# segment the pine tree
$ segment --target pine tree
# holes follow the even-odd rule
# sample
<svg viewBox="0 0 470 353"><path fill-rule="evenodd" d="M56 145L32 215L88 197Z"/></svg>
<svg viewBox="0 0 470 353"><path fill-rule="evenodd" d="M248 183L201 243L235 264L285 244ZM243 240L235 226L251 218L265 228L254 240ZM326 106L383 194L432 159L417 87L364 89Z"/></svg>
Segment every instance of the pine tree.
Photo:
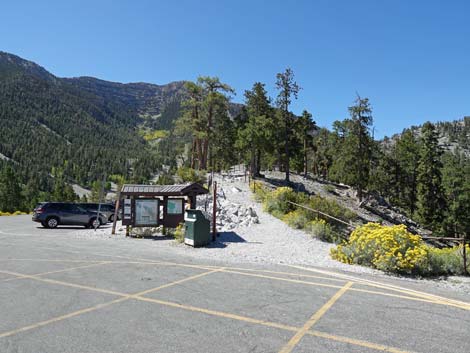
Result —
<svg viewBox="0 0 470 353"><path fill-rule="evenodd" d="M442 187L442 172L441 174L442 164L441 160L442 150L438 143L438 133L432 123L426 122L423 126L421 132L422 136L419 157L419 162L417 172L417 216L422 225L430 228L434 230L439 230L439 226L444 219L446 207L444 195Z"/></svg>
<svg viewBox="0 0 470 353"><path fill-rule="evenodd" d="M304 110L301 116L298 117L296 121L296 129L299 139L301 143L301 150L303 173L305 177L307 177L308 169L308 151L313 148L313 136L317 129L316 122L312 120L312 115L308 111Z"/></svg>
<svg viewBox="0 0 470 353"><path fill-rule="evenodd" d="M285 178L286 182L290 182L290 137L292 133L292 115L289 111L289 107L293 98L297 99L300 86L295 82L293 70L288 68L282 73L277 73L276 87L279 91L276 101L276 103L282 114L284 126L284 154L285 161L284 165L286 174Z"/></svg>
<svg viewBox="0 0 470 353"><path fill-rule="evenodd" d="M228 124L228 105L229 99L228 94L233 94L234 90L228 85L222 82L216 77L204 77L202 76L198 78L197 83L188 82L186 85L189 97L183 104L185 108L185 112L177 122L177 131L179 136L190 136L192 140L191 149L191 167L200 170L207 170L207 168L215 166L215 158L217 158L215 151L214 136L227 133L218 129Z"/></svg>
<svg viewBox="0 0 470 353"><path fill-rule="evenodd" d="M61 202L75 202L78 198L73 189L71 185L66 182L64 174L62 170L53 168L54 177L54 181L53 188L51 195L52 201Z"/></svg>
<svg viewBox="0 0 470 353"><path fill-rule="evenodd" d="M22 209L23 202L21 185L18 177L11 165L6 165L0 173L0 211L9 212L14 212Z"/></svg>
<svg viewBox="0 0 470 353"><path fill-rule="evenodd" d="M373 124L372 111L368 98L362 98L358 96L354 105L349 108L352 124L351 138L352 146L355 156L353 160L353 167L355 174L355 181L353 185L357 188L358 196L359 200L362 200L363 190L368 184L371 159L372 138L369 133L369 127Z"/></svg>
<svg viewBox="0 0 470 353"><path fill-rule="evenodd" d="M448 207L444 224L445 234L457 237L464 235L466 236L470 235L470 161L466 157L457 150L452 153L446 153L443 157L443 176L442 181Z"/></svg>
<svg viewBox="0 0 470 353"><path fill-rule="evenodd" d="M247 152L249 160L250 171L253 176L260 176L262 154L269 153L274 149L275 141L274 134L275 126L273 116L273 110L270 104L270 100L264 87L265 85L257 81L253 86L252 90L245 91L245 101L248 118L241 129L238 132L237 146L243 151Z"/></svg>
<svg viewBox="0 0 470 353"><path fill-rule="evenodd" d="M358 199L362 201L363 191L369 183L369 179L371 164L373 141L369 133L369 129L373 122L372 111L368 98L362 98L358 96L353 106L349 107L350 119L346 119L342 122L336 121L334 127L336 138L335 144L334 159L331 169L331 175L334 180L349 184L356 188Z"/></svg>
<svg viewBox="0 0 470 353"><path fill-rule="evenodd" d="M397 204L407 212L410 217L413 216L416 209L417 197L417 171L419 160L419 143L414 134L411 130L407 129L403 133L394 147L394 154L400 169L399 190L399 194L397 198Z"/></svg>

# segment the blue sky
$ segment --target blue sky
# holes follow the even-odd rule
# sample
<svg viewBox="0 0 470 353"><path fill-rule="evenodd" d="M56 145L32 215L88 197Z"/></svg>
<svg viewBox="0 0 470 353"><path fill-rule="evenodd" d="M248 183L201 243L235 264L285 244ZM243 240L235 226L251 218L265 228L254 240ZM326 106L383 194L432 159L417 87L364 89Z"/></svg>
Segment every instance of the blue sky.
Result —
<svg viewBox="0 0 470 353"><path fill-rule="evenodd" d="M271 96L275 96L275 75L289 66L294 70L298 82L303 89L291 109L298 114L304 109L310 110L319 125L329 127L333 121L347 117L347 107L353 103L356 93L370 98L374 111L376 137L400 132L404 127L420 124L426 121L453 120L470 114L470 1L375 0L337 1L259 1L255 0L143 1L96 0L92 1L18 1L3 1L0 12L0 50L13 53L38 63L56 75L64 77L87 75L118 82L148 82L161 84L177 80L194 80L199 75L218 76L237 90L234 101L243 101L243 91L257 81L264 82Z"/></svg>

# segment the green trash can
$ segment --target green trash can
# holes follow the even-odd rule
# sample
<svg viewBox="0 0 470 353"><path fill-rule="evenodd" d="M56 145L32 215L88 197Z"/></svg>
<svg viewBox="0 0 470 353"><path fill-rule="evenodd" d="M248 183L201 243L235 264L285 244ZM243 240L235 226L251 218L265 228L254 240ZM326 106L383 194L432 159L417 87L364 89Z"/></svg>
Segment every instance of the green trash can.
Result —
<svg viewBox="0 0 470 353"><path fill-rule="evenodd" d="M203 211L192 209L187 209L185 215L185 244L190 245L194 247L204 246L210 243L211 239L210 234L210 222L206 218L202 212Z"/></svg>

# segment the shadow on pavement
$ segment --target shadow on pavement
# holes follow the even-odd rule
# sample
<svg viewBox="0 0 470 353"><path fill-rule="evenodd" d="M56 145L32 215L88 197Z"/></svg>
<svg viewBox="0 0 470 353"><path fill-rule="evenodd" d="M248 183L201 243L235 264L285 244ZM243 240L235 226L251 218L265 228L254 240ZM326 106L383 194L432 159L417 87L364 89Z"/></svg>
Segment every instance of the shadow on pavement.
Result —
<svg viewBox="0 0 470 353"><path fill-rule="evenodd" d="M259 242L248 242L243 238L236 233L232 231L228 231L230 232L222 232L218 233L218 235L215 241L210 243L207 247L210 248L226 248L228 243L237 243L258 244L262 244Z"/></svg>

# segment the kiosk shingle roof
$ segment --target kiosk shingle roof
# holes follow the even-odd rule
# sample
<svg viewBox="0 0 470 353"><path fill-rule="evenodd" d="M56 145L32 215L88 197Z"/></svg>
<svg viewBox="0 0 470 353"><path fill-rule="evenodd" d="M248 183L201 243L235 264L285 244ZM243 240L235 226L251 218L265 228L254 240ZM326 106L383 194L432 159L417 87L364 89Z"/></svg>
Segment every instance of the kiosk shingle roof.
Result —
<svg viewBox="0 0 470 353"><path fill-rule="evenodd" d="M169 185L148 185L126 184L122 186L121 195L134 195L163 196L185 195L190 194L205 194L209 191L203 187L199 184L195 183L187 183L189 184Z"/></svg>

